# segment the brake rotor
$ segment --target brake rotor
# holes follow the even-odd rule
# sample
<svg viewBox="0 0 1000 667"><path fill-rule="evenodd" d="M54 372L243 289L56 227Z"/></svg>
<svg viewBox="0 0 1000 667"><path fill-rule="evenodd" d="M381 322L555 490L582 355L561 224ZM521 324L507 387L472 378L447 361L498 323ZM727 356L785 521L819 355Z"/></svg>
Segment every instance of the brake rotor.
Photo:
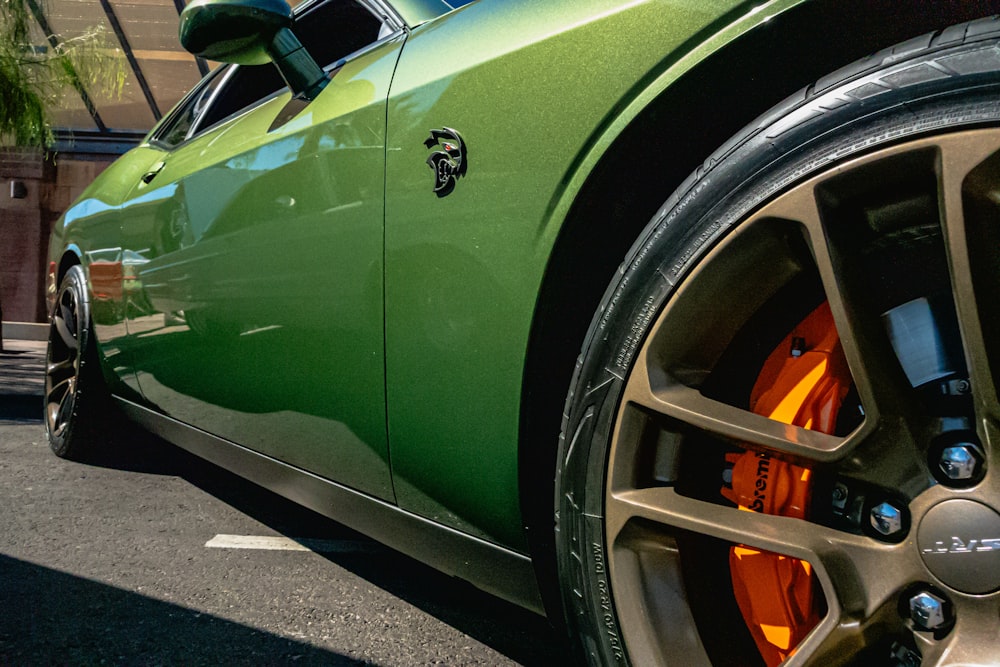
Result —
<svg viewBox="0 0 1000 667"><path fill-rule="evenodd" d="M750 409L755 413L780 422L830 434L835 430L838 412L850 388L852 380L828 304L824 302L794 328L765 361L751 393ZM763 659L769 667L779 664L794 652L796 646L821 621L822 595L809 563L792 557L739 545L730 548L730 568L735 597L742 615ZM726 458L731 467L731 482L722 488L721 493L742 510L805 519L808 513L812 489L811 470L759 453L747 451L728 454Z"/></svg>

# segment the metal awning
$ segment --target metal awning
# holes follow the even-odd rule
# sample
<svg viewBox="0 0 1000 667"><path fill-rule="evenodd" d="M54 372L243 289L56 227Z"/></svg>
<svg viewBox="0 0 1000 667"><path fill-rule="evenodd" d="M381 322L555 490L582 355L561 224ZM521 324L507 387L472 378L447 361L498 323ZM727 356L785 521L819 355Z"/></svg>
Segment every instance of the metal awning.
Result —
<svg viewBox="0 0 1000 667"><path fill-rule="evenodd" d="M148 131L209 69L210 65L183 50L177 39L178 16L186 0L25 0L34 15L36 23L32 35L36 48L50 48L59 40L71 39L93 28L101 28L120 48L127 62L126 82L121 99L111 99L81 83L63 91L59 108L52 113L57 139L57 150L77 152L119 153L136 144Z"/></svg>

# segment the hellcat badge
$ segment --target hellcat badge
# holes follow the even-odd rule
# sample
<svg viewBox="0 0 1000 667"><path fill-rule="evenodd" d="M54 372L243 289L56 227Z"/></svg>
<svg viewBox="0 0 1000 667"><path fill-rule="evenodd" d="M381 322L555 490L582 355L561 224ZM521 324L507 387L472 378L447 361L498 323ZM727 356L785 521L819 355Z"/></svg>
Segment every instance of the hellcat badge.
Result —
<svg viewBox="0 0 1000 667"><path fill-rule="evenodd" d="M439 197L448 196L455 188L457 179L467 174L468 158L465 143L457 131L449 128L431 130L430 137L424 142L427 149L433 149L436 145L442 149L431 154L426 162L435 173L435 186L433 190Z"/></svg>

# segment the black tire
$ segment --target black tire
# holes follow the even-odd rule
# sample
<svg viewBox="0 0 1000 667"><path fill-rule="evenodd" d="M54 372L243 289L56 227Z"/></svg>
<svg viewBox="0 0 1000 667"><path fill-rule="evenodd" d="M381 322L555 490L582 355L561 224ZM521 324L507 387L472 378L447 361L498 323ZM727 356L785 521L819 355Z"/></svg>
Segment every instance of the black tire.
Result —
<svg viewBox="0 0 1000 667"><path fill-rule="evenodd" d="M992 455L988 442L999 413L993 376L1000 319L996 215L980 194L1000 191L1000 158L987 150L961 172L966 220L958 233L944 199L941 160L961 165L966 156L1000 137L1000 23L993 18L963 24L887 49L830 75L777 106L723 146L665 202L622 263L590 326L568 395L557 463L556 494L557 556L568 625L591 664L763 664L734 599L728 565L729 546L744 543L813 561L823 600L822 620L795 656L806 664L906 664L903 658L934 664L963 640L959 661L995 660L995 647L973 638L996 635L995 609L980 611L966 586L916 552L917 525L956 487L995 512L997 485L981 484ZM831 304L857 390L854 404L867 410L839 424L836 434L814 441L800 430L787 440L747 414L750 391L766 356L825 297ZM720 487L725 453L748 447L815 470L814 505L822 507L824 483L845 479L869 512L877 497L905 506L902 532L887 538L856 522L842 525L814 508L807 520L787 519L755 527L753 512L739 512L710 489ZM954 295L973 395L939 402L922 386L906 386L883 320L894 306L941 290ZM981 451L976 476L960 484L942 477L933 464L956 422ZM893 573L893 588L859 610L848 596L849 581L868 599L878 596L866 587L865 539L887 554L880 566ZM946 600L946 623L927 631L908 616L907 603L921 586ZM775 207L807 194L819 214L805 223ZM818 534L851 545L830 558L813 552ZM899 209L908 205L941 218L920 224ZM649 400L632 391L631 381L649 386ZM857 633L837 621L854 614Z"/></svg>
<svg viewBox="0 0 1000 667"><path fill-rule="evenodd" d="M75 460L86 460L103 451L109 424L113 420L109 396L99 363L90 310L90 301L83 269L77 265L69 268L61 282L51 317L46 362L44 412L43 417L50 447L58 457Z"/></svg>

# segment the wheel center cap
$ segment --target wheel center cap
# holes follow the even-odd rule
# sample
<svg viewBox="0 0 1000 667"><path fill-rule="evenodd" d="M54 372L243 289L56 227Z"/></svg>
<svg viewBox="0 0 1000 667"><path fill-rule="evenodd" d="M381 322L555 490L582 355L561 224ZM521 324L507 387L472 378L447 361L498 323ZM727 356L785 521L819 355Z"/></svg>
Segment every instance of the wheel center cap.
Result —
<svg viewBox="0 0 1000 667"><path fill-rule="evenodd" d="M951 588L968 594L985 594L1000 589L1000 513L976 501L956 499L942 502L932 508L920 521L917 539L922 558L932 573Z"/></svg>

